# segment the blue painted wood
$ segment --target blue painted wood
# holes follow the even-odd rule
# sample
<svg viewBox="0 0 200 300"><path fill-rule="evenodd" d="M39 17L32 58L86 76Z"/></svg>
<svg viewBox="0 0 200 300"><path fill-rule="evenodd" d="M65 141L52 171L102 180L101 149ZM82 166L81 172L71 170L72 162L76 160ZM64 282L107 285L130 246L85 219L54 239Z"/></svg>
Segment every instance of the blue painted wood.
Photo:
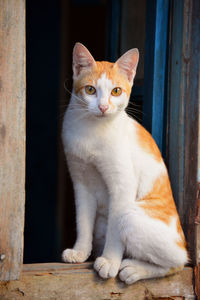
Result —
<svg viewBox="0 0 200 300"><path fill-rule="evenodd" d="M162 152L163 148L163 132L164 124L165 116L164 118L166 76L167 58L168 34L168 26L169 4L169 0L151 0L147 2L147 15L146 22L147 20L146 31L147 37L146 44L145 67L145 81L144 102L144 106L143 104L145 118L144 119L144 126L151 132L159 147Z"/></svg>
<svg viewBox="0 0 200 300"><path fill-rule="evenodd" d="M164 112L165 91L166 71L166 66L167 62L166 59L168 40L167 42L168 30L168 18L169 0L157 0L156 15L156 25L155 38L154 61L154 69L153 86L152 121L152 133L160 149L162 150L163 141L163 137L164 119L165 121Z"/></svg>

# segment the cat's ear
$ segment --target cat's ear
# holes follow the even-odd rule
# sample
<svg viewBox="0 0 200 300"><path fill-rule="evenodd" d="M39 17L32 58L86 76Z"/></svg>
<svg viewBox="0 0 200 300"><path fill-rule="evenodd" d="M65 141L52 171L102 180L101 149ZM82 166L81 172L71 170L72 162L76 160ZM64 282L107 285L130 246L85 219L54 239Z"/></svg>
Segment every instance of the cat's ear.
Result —
<svg viewBox="0 0 200 300"><path fill-rule="evenodd" d="M85 70L92 67L96 65L96 63L93 57L90 53L85 46L80 43L76 43L73 50L73 69L74 77L76 77L80 74L82 70Z"/></svg>
<svg viewBox="0 0 200 300"><path fill-rule="evenodd" d="M129 81L132 82L135 76L138 63L139 59L139 52L137 48L135 48L128 51L124 54L116 61L115 65L117 65L120 70L127 75Z"/></svg>

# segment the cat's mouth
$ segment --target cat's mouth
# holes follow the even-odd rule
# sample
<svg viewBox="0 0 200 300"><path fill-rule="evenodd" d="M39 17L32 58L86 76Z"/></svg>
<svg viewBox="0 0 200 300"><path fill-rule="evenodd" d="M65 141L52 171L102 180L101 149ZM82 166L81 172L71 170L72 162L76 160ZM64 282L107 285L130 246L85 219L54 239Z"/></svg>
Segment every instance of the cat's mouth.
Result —
<svg viewBox="0 0 200 300"><path fill-rule="evenodd" d="M105 118L110 116L112 114L108 113L99 113L94 115L98 118Z"/></svg>

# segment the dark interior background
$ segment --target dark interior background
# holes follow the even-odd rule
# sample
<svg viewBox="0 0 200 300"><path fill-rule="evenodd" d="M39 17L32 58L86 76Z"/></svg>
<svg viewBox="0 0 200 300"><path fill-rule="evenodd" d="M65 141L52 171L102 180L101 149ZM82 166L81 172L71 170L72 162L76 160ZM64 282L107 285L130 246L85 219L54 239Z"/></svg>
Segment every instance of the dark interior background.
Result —
<svg viewBox="0 0 200 300"><path fill-rule="evenodd" d="M60 8L59 1L52 0L44 1L35 0L31 1L26 1L26 15L27 25L26 29L27 43L27 108L26 173L26 203L25 226L24 257L25 262L34 262L49 261L58 256L58 251L59 237L57 233L56 215L57 175L56 177L58 160L57 155L58 117L59 95L60 67Z"/></svg>
<svg viewBox="0 0 200 300"><path fill-rule="evenodd" d="M61 252L64 248L73 246L76 236L74 203L72 186L66 166L60 135L63 115L69 100L72 83L71 59L73 46L78 41L84 44L97 60L108 60L113 61L130 48L137 47L140 51L140 62L131 100L136 102L136 106L128 112L134 115L141 123L143 118L142 111L142 105L144 89L144 68L146 4L145 0L48 0L26 0L27 34L27 138L26 145L27 149L26 164L26 205L25 226L24 263L60 261Z"/></svg>

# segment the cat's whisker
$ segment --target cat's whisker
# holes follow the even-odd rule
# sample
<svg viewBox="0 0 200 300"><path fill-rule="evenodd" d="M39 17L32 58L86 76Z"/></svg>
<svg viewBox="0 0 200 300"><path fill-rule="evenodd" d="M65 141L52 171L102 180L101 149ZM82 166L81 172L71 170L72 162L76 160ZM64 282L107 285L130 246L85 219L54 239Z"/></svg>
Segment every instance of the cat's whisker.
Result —
<svg viewBox="0 0 200 300"><path fill-rule="evenodd" d="M64 85L64 87L67 92L72 96L78 100L84 103L86 102L78 96L73 92L72 92L65 86L65 82Z"/></svg>
<svg viewBox="0 0 200 300"><path fill-rule="evenodd" d="M67 78L66 78L63 84L64 88L68 93L69 91L69 90L66 86L66 82L71 80Z"/></svg>
<svg viewBox="0 0 200 300"><path fill-rule="evenodd" d="M79 117L78 117L73 121L77 121L76 122L80 120L86 118L84 117L88 117L89 113L88 112L84 112L86 113L81 113L83 114L79 115Z"/></svg>
<svg viewBox="0 0 200 300"><path fill-rule="evenodd" d="M134 111L141 113L144 113L140 110L132 107L127 107L126 109Z"/></svg>
<svg viewBox="0 0 200 300"><path fill-rule="evenodd" d="M128 108L129 107L141 110L141 106L139 105L137 105L133 103L129 102L128 104Z"/></svg>
<svg viewBox="0 0 200 300"><path fill-rule="evenodd" d="M141 107L141 104L138 103L137 105L137 103L133 101L129 101L128 105L129 103L129 105L133 105L137 107Z"/></svg>
<svg viewBox="0 0 200 300"><path fill-rule="evenodd" d="M133 113L128 113L127 111L128 116L134 120L135 120L135 119L140 121L141 122L142 122L142 118L137 115Z"/></svg>
<svg viewBox="0 0 200 300"><path fill-rule="evenodd" d="M138 120L142 121L143 118L139 115L132 112L128 112L127 110L127 114L130 116L134 116L133 117L138 119Z"/></svg>
<svg viewBox="0 0 200 300"><path fill-rule="evenodd" d="M130 114L134 114L134 113L141 116L142 117L144 117L146 115L141 111L130 108L126 108L126 111L130 113Z"/></svg>
<svg viewBox="0 0 200 300"><path fill-rule="evenodd" d="M77 112L79 111L84 112L88 112L89 113L90 112L87 106L84 107L77 104L72 104L68 107L68 111L72 111Z"/></svg>
<svg viewBox="0 0 200 300"><path fill-rule="evenodd" d="M131 111L141 114L143 114L143 112L139 110L132 108L128 107L125 109Z"/></svg>

